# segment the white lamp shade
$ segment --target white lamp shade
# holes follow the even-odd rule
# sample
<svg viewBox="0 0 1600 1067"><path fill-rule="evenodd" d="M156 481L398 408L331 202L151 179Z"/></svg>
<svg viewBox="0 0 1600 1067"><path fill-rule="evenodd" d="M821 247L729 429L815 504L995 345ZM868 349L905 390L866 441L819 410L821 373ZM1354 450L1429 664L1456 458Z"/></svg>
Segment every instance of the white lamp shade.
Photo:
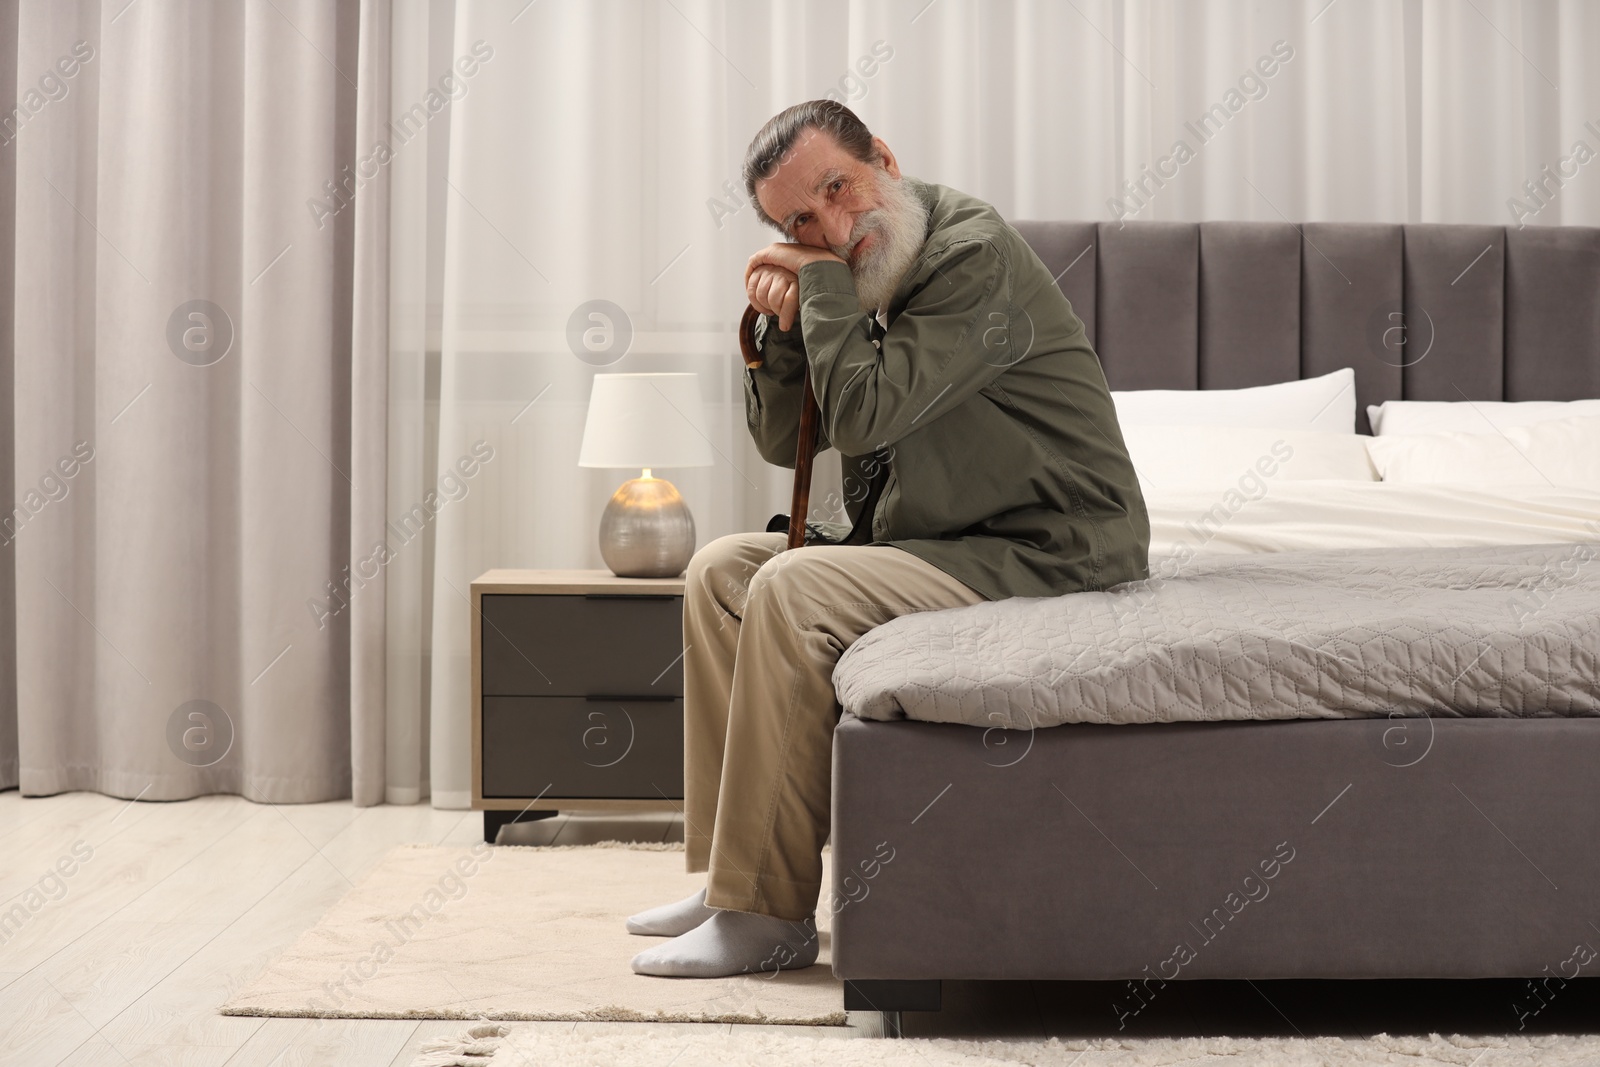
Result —
<svg viewBox="0 0 1600 1067"><path fill-rule="evenodd" d="M714 461L713 450L703 430L705 420L697 373L619 373L595 375L579 458L579 466L606 468L660 468L710 466Z"/></svg>

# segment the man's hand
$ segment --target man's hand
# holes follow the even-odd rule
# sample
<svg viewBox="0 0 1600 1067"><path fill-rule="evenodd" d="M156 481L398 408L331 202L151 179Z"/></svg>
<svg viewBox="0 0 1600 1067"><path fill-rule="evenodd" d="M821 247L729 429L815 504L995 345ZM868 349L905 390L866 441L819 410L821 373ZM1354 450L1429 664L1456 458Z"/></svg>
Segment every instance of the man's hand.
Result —
<svg viewBox="0 0 1600 1067"><path fill-rule="evenodd" d="M759 313L778 316L780 330L791 329L798 312L799 296L798 273L806 263L821 261L846 262L827 250L805 245L781 242L770 245L751 256L747 264L745 279L749 301Z"/></svg>
<svg viewBox="0 0 1600 1067"><path fill-rule="evenodd" d="M779 242L770 245L753 254L747 263L746 279L758 268L765 265L777 266L798 275L802 267L810 262L827 261L846 263L846 261L828 250L812 246L793 243Z"/></svg>
<svg viewBox="0 0 1600 1067"><path fill-rule="evenodd" d="M746 279L747 294L750 304L761 314L778 316L780 330L789 331L798 314L799 298L799 282L796 274L784 268L770 265L762 265L749 272Z"/></svg>

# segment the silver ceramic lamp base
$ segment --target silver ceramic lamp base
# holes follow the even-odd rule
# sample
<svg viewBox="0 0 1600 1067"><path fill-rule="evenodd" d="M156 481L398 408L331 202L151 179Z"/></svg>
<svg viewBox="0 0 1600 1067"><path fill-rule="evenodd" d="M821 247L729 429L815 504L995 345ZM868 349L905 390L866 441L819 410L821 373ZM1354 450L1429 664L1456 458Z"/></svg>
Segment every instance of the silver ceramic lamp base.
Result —
<svg viewBox="0 0 1600 1067"><path fill-rule="evenodd" d="M683 573L692 556L695 543L695 528L689 508L673 484L660 478L642 477L625 482L613 495L602 513L599 531L599 544L602 557L613 573L619 576L648 578L673 577Z"/></svg>

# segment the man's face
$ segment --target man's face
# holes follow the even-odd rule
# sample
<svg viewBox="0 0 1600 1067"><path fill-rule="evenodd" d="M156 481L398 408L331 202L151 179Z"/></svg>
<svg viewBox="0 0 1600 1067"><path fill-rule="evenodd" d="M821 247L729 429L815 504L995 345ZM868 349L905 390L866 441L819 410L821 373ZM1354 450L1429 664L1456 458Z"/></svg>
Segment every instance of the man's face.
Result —
<svg viewBox="0 0 1600 1067"><path fill-rule="evenodd" d="M892 178L901 177L897 162L879 138L872 142L884 158L876 165L857 160L828 133L812 128L803 131L773 176L756 182L756 195L764 212L779 224L785 235L798 243L833 251L855 268L858 254L870 250L882 237L876 229L858 223L862 215L884 206L878 178L885 173Z"/></svg>

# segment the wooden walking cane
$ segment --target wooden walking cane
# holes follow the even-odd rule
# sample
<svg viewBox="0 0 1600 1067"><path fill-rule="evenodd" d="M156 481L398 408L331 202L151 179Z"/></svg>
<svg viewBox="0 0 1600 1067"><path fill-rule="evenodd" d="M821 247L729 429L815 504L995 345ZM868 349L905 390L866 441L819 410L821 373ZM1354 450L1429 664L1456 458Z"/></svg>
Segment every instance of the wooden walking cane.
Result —
<svg viewBox="0 0 1600 1067"><path fill-rule="evenodd" d="M808 511L813 462L817 446L819 419L819 410L807 366L804 372L803 398L798 430L794 481L789 520L787 549L802 547L805 535L805 517ZM741 353L747 367L760 367L763 359L755 343L755 327L761 315L753 306L747 306L738 330Z"/></svg>

